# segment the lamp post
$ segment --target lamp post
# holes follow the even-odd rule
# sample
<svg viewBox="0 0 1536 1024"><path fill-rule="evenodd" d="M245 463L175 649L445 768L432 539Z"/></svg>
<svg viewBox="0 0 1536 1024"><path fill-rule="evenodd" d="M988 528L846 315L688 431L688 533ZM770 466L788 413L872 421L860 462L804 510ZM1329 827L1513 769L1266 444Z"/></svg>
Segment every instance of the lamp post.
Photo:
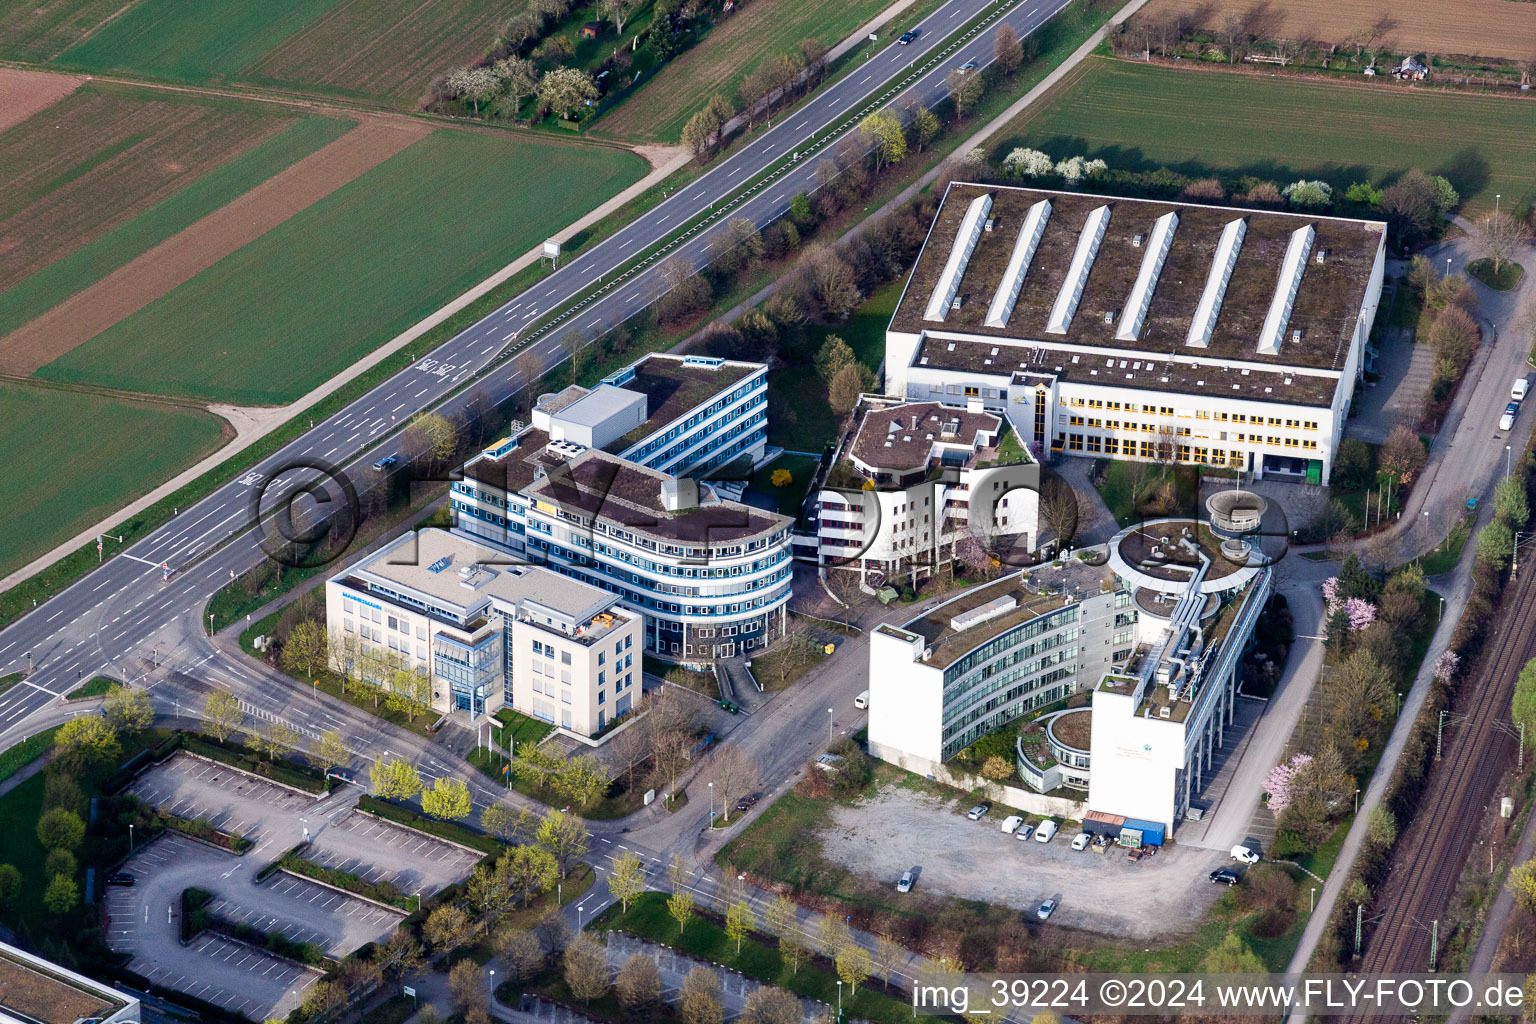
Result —
<svg viewBox="0 0 1536 1024"><path fill-rule="evenodd" d="M1511 445L1506 444L1506 474L1505 479L1508 480L1511 472L1511 459L1512 449Z"/></svg>
<svg viewBox="0 0 1536 1024"><path fill-rule="evenodd" d="M1450 271L1452 259L1448 256L1446 259L1446 271L1444 276L1448 278Z"/></svg>
<svg viewBox="0 0 1536 1024"><path fill-rule="evenodd" d="M713 808L713 781L707 782L709 799L709 820L711 827L715 816Z"/></svg>
<svg viewBox="0 0 1536 1024"><path fill-rule="evenodd" d="M842 993L843 982L840 978L837 983L838 987L838 1017L839 1023L842 1019L841 993Z"/></svg>
<svg viewBox="0 0 1536 1024"><path fill-rule="evenodd" d="M130 855L132 855L134 848L134 826L131 822L128 827L130 842Z"/></svg>
<svg viewBox="0 0 1536 1024"><path fill-rule="evenodd" d="M833 721L834 709L829 707L827 710L829 715L828 726L829 745L833 742Z"/></svg>
<svg viewBox="0 0 1536 1024"><path fill-rule="evenodd" d="M490 994L492 1003L495 1003L495 995L496 989L494 980L496 971L492 968L489 972L490 982Z"/></svg>

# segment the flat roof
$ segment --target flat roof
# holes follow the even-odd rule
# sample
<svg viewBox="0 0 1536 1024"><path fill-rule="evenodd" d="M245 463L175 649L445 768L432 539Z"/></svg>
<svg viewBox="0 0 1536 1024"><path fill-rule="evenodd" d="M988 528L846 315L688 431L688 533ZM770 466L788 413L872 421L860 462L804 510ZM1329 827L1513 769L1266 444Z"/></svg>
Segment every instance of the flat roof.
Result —
<svg viewBox="0 0 1536 1024"><path fill-rule="evenodd" d="M638 397L629 389L600 383L597 387L558 410L558 415L563 419L589 427L594 427L627 408L636 401L644 401L643 397Z"/></svg>
<svg viewBox="0 0 1536 1024"><path fill-rule="evenodd" d="M1337 374L1288 369L1258 369L1220 364L1213 359L1180 355L1180 359L1152 358L1127 352L1116 355L1072 351L1001 339L992 342L955 339L930 333L916 349L911 366L916 369L961 370L973 373L1001 376L1024 383L1050 378L1077 384L1326 408L1330 406L1341 378Z"/></svg>
<svg viewBox="0 0 1536 1024"><path fill-rule="evenodd" d="M687 357L652 353L633 366L634 376L620 385L624 390L642 393L647 399L647 416L642 424L607 446L605 450L617 455L696 407L709 404L714 398L765 367L761 364L723 360L716 366L709 366L696 359L690 362Z"/></svg>
<svg viewBox="0 0 1536 1024"><path fill-rule="evenodd" d="M864 415L851 448L851 454L864 464L880 469L901 472L927 468L935 444L947 444L976 449L983 434L997 435L1002 422L999 416L944 406L937 402L920 402L869 410Z"/></svg>
<svg viewBox="0 0 1536 1024"><path fill-rule="evenodd" d="M0 945L0 1012L22 1020L39 1024L71 1024L82 1019L109 1017L130 1005L130 1000L106 986L5 945Z"/></svg>
<svg viewBox="0 0 1536 1024"><path fill-rule="evenodd" d="M1385 228L1383 222L1274 211L957 182L949 187L892 321L892 330L915 333L940 326L924 319L925 308L945 269L973 199L990 194L992 227L977 241L958 287L961 308L950 310L940 330L980 336L1162 353L1339 371L1343 368ZM1009 318L1000 328L984 323L1032 206L1049 200L1052 210L1033 252ZM1240 219L1246 224L1241 244L1228 276L1207 346L1186 345L1228 223ZM1290 291L1284 273L1294 234L1310 226L1314 233L1276 353L1260 352L1260 341L1278 290ZM1110 219L1085 271L1074 283L1082 289L1064 334L1050 331L1051 312L1062 296L1086 226L1098 208L1107 206ZM1152 290L1134 339L1121 339L1121 315L1140 316L1140 310L1126 310L1144 277ZM1147 254L1158 221L1172 212L1179 218L1161 260Z"/></svg>
<svg viewBox="0 0 1536 1024"><path fill-rule="evenodd" d="M489 485L506 493L518 492L533 482L541 467L546 470L563 463L562 457L544 452L550 439L545 431L529 426L516 436L517 446L500 457L479 456L462 466L461 473L465 478Z"/></svg>
<svg viewBox="0 0 1536 1024"><path fill-rule="evenodd" d="M405 534L340 574L343 583L349 575L423 593L454 606L468 608L491 596L520 606L535 605L580 623L614 605L618 598L601 589L544 568L518 564L507 554L462 535L434 527Z"/></svg>
<svg viewBox="0 0 1536 1024"><path fill-rule="evenodd" d="M706 483L698 485L702 504L673 511L666 510L662 500L662 484L674 478L595 450L588 450L523 491L529 497L591 519L599 518L624 528L665 541L689 544L718 544L749 539L787 527L792 522L790 518L715 497Z"/></svg>

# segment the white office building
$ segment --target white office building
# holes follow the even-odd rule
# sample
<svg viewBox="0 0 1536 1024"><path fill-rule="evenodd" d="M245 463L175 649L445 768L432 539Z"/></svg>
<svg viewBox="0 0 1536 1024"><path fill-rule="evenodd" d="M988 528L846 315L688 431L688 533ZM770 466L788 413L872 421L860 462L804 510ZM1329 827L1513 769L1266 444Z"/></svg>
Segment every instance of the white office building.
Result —
<svg viewBox="0 0 1536 1024"><path fill-rule="evenodd" d="M901 625L883 624L870 634L870 750L878 757L927 775L984 734L1001 728L1015 729L1017 780L1033 791L1081 801L1092 811L1176 828L1219 769L1216 758L1234 718L1243 657L1272 586L1272 570L1243 551L1226 550L1206 525L1187 520L1162 520L1124 531L1111 541L1101 567L1072 559L1010 576L976 589Z"/></svg>
<svg viewBox="0 0 1536 1024"><path fill-rule="evenodd" d="M451 491L457 531L498 549L504 556L543 566L605 590L643 618L646 652L687 664L700 665L762 649L782 634L792 583L789 518L722 498L710 484L651 470L600 451L557 441L533 426L469 462Z"/></svg>
<svg viewBox="0 0 1536 1024"><path fill-rule="evenodd" d="M1037 541L1039 466L1016 441L1006 450L999 445L1008 430L1001 415L929 402L911 403L872 399L860 407L858 425L845 449L838 452L824 487L816 496L818 563L830 569L858 572L867 587L905 579L922 579L953 562L956 542L970 533L988 550L1003 546L1034 550Z"/></svg>
<svg viewBox="0 0 1536 1024"><path fill-rule="evenodd" d="M1021 438L1053 453L1152 460L1164 452L1179 461L1326 483L1358 381L1368 364L1367 342L1376 313L1384 268L1384 222L955 182L947 191L887 332L885 393L901 399L979 408L1006 416Z"/></svg>
<svg viewBox="0 0 1536 1024"><path fill-rule="evenodd" d="M448 531L429 529L406 534L337 573L326 584L327 623L333 670L389 689L416 686L438 712L465 711L477 717L507 706L582 736L593 736L637 705L641 689L639 655L644 629L641 616L621 608L615 595L547 569L510 563L502 551Z"/></svg>

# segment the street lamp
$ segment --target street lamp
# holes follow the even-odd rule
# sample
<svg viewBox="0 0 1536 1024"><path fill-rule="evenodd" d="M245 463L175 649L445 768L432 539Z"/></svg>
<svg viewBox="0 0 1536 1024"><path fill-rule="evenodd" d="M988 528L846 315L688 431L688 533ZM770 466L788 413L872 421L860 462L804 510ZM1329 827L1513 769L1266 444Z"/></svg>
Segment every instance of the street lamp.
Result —
<svg viewBox="0 0 1536 1024"><path fill-rule="evenodd" d="M829 707L828 709L829 720L828 724L829 734L829 745L833 742L833 721L834 709Z"/></svg>
<svg viewBox="0 0 1536 1024"><path fill-rule="evenodd" d="M841 1021L842 1019L841 992L842 993L843 982L840 978L837 983L838 985L838 1020Z"/></svg>
<svg viewBox="0 0 1536 1024"><path fill-rule="evenodd" d="M495 1001L495 993L496 991L494 979L496 971L492 968L489 972L490 980L490 987L491 999L494 1004Z"/></svg>
<svg viewBox="0 0 1536 1024"><path fill-rule="evenodd" d="M1511 472L1511 463L1510 465L1512 446L1506 443L1506 481L1509 477Z"/></svg>
<svg viewBox="0 0 1536 1024"><path fill-rule="evenodd" d="M134 824L129 823L128 827L130 842L130 855L132 855L134 848Z"/></svg>
<svg viewBox="0 0 1536 1024"><path fill-rule="evenodd" d="M711 781L707 783L709 794L709 818L711 826L712 826L715 817L713 809L713 782Z"/></svg>
<svg viewBox="0 0 1536 1024"><path fill-rule="evenodd" d="M1451 257L1448 256L1446 259L1446 267L1445 278L1449 276L1451 265Z"/></svg>

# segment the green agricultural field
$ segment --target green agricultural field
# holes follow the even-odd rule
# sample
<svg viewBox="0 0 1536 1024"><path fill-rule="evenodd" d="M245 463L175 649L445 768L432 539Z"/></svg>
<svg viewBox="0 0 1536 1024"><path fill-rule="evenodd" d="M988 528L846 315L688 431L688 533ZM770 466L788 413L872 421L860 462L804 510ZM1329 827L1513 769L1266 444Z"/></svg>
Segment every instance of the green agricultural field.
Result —
<svg viewBox="0 0 1536 1024"><path fill-rule="evenodd" d="M96 72L131 72L154 77L196 81L229 78L327 11L337 0L158 0L141 0L124 8L119 4L102 5L96 0L65 0L57 6L74 10L78 41L59 53L42 55L60 66ZM13 18L11 8L34 9L35 3L6 0L6 16L0 24Z"/></svg>
<svg viewBox="0 0 1536 1024"><path fill-rule="evenodd" d="M89 526L215 449L223 440L223 422L207 412L178 406L134 402L77 391L0 382L0 423L5 424L5 444L0 446L0 477L14 483L8 488L6 526L0 533L0 575L4 575Z"/></svg>
<svg viewBox="0 0 1536 1024"><path fill-rule="evenodd" d="M0 338L241 195L273 175L343 135L355 124L343 119L313 116L298 118L277 133L199 177L155 205L41 269L0 294Z"/></svg>
<svg viewBox="0 0 1536 1024"><path fill-rule="evenodd" d="M748 0L738 12L725 19L700 42L668 63L655 77L617 108L596 122L596 131L607 136L647 142L677 142L686 121L716 92L735 103L735 90L747 75L772 56L797 52L800 40L812 37L831 47L887 7L887 0L793 0L792 4L773 0Z"/></svg>
<svg viewBox="0 0 1536 1024"><path fill-rule="evenodd" d="M251 405L289 403L646 173L645 160L627 151L563 140L541 140L443 128L395 156L39 371L43 378Z"/></svg>
<svg viewBox="0 0 1536 1024"><path fill-rule="evenodd" d="M1285 183L1302 176L1324 178L1338 189L1358 180L1387 181L1413 165L1449 177L1470 209L1491 208L1497 192L1506 208L1536 199L1536 103L1488 96L1396 89L1196 68L1185 70L1093 57L1043 101L1008 127L993 151L998 157L1019 144L1040 148L1059 158L1079 153L1105 159L1111 167L1134 170L1168 166L1184 174L1251 174Z"/></svg>

